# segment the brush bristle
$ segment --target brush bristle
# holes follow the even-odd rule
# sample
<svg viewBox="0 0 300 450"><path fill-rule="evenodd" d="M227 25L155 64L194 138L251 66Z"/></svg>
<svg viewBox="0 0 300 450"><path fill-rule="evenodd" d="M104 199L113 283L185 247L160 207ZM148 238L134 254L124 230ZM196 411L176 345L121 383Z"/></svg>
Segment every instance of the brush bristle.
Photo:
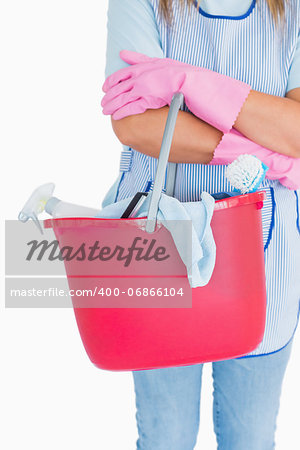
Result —
<svg viewBox="0 0 300 450"><path fill-rule="evenodd" d="M256 157L252 155L246 154L241 155L228 166L226 170L226 176L228 180L234 188L238 190L243 194L256 190L262 181L268 168Z"/></svg>

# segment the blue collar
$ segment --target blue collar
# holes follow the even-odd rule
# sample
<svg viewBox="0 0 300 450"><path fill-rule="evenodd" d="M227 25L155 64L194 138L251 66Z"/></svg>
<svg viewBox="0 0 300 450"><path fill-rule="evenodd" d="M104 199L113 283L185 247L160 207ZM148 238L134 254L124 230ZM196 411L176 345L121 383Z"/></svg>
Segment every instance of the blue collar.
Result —
<svg viewBox="0 0 300 450"><path fill-rule="evenodd" d="M200 4L197 9L198 9L199 13L205 17L210 18L220 19L239 20L243 19L249 16L255 7L256 5L256 0L252 0L252 2L248 10L243 15L237 16L216 15L213 15L206 12L200 7ZM198 2L195 0L194 3L195 7L197 7Z"/></svg>

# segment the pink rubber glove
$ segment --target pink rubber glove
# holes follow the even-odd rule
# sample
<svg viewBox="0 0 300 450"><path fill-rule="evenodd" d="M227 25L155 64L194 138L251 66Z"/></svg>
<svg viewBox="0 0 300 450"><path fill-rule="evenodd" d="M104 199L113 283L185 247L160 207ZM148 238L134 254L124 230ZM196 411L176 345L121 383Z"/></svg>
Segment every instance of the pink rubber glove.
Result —
<svg viewBox="0 0 300 450"><path fill-rule="evenodd" d="M266 164L269 168L266 174L266 178L273 179L277 179L286 187L293 190L300 188L300 158L289 157L270 150L248 139L236 130L232 129L229 133L224 134L214 153L214 156L210 164L217 164L226 165L230 163L242 154L251 154L258 157L262 162Z"/></svg>
<svg viewBox="0 0 300 450"><path fill-rule="evenodd" d="M103 90L106 93L101 102L104 114L111 115L117 120L130 115L142 113L148 109L156 109L170 104L174 92L182 92L184 96L186 105L193 114L226 134L231 129L251 89L249 85L243 82L207 69L180 62L169 58L151 58L145 55L130 51L124 50L120 52L120 57L126 62L131 65L112 74L104 81Z"/></svg>

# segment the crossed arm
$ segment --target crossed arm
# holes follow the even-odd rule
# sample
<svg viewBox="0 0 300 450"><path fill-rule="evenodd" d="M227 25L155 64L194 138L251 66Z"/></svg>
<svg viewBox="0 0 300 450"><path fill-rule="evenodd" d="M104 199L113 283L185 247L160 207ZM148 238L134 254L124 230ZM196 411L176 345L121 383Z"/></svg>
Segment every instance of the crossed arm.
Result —
<svg viewBox="0 0 300 450"><path fill-rule="evenodd" d="M251 140L275 152L300 159L300 87L289 91L285 97L279 97L254 91L250 92L235 123L234 128ZM180 111L178 117L170 154L169 161L180 163L194 163L207 164L212 160L215 149L222 137L222 132L202 121L188 112ZM112 124L115 134L122 143L140 152L158 158L164 128L168 111L168 106L155 110L148 110L142 114L133 115L117 121L112 119Z"/></svg>

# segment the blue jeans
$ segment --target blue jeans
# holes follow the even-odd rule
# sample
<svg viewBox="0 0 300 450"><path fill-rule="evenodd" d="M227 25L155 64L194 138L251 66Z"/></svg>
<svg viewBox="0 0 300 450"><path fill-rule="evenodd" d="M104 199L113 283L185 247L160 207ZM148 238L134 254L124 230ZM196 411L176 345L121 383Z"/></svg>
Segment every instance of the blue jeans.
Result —
<svg viewBox="0 0 300 450"><path fill-rule="evenodd" d="M270 450L275 448L274 439L282 382L291 351L292 341L281 350L272 354L217 362L213 363L214 399L213 409L214 429L216 434L219 450ZM201 383L203 364L189 366L137 371L133 373L136 397L137 414L136 414L139 436L137 443L137 449L144 450L193 450L196 444L199 425L199 418Z"/></svg>

